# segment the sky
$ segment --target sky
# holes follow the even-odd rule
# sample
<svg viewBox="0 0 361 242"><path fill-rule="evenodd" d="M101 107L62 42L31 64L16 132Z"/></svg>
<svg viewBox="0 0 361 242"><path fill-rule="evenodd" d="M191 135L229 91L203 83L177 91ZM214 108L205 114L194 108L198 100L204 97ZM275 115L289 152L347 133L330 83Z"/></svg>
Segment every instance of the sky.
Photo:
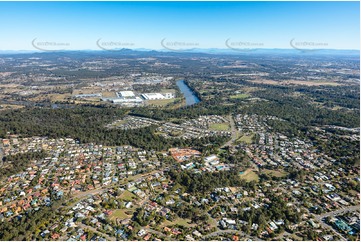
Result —
<svg viewBox="0 0 361 242"><path fill-rule="evenodd" d="M126 48L168 49L197 48L294 48L360 49L360 2L0 2L0 50L34 50L38 49L51 50L61 49L70 50Z"/></svg>

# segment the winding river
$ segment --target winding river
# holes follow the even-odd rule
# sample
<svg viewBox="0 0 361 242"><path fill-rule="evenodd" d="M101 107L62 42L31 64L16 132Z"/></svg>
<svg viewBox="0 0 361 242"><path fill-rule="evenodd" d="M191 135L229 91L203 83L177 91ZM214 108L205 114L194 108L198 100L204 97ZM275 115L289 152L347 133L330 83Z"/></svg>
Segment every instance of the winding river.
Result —
<svg viewBox="0 0 361 242"><path fill-rule="evenodd" d="M177 85L184 96L186 100L186 105L189 106L200 102L200 100L185 82L184 80L180 80L176 82Z"/></svg>

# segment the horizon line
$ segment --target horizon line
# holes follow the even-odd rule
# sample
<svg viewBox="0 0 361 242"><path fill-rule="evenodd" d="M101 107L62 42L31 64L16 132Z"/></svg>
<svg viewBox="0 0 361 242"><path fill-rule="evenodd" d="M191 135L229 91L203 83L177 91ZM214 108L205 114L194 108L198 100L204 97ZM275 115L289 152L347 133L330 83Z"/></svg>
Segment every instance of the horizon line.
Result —
<svg viewBox="0 0 361 242"><path fill-rule="evenodd" d="M290 48L238 48L236 49L211 47L207 48L199 48L177 49L168 49L164 48L156 49L141 47L136 48L124 48L102 49L62 49L56 50L22 49L18 50L10 49L0 49L0 52L41 52L39 53L46 52L57 52L80 51L85 51L114 52L125 50L144 51L149 51L172 52L190 51L195 50L222 50L231 52L235 52L245 50L254 50L252 51L261 50L283 50L306 51L360 51L360 49L347 49L325 48L306 48L302 49Z"/></svg>

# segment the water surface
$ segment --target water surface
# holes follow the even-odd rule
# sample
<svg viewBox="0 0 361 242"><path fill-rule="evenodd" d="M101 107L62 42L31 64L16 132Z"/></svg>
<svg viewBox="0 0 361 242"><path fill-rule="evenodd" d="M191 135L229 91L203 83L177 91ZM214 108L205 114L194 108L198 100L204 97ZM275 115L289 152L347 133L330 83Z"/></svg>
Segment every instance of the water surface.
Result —
<svg viewBox="0 0 361 242"><path fill-rule="evenodd" d="M200 102L200 100L190 88L185 82L184 80L180 80L176 82L177 85L184 96L186 100L186 105L189 106Z"/></svg>

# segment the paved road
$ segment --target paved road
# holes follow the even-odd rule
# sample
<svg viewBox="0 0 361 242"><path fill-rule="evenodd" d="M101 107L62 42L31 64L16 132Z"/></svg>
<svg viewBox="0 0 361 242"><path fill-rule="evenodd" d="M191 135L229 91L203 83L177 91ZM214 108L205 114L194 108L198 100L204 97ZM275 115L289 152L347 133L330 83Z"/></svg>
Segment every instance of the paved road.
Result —
<svg viewBox="0 0 361 242"><path fill-rule="evenodd" d="M107 234L100 232L96 229L95 228L81 223L80 225L79 223L79 227L81 227L84 231L85 229L90 230L95 233L97 233L101 235L103 237L108 241L116 241L117 239L115 237L107 235Z"/></svg>
<svg viewBox="0 0 361 242"><path fill-rule="evenodd" d="M218 231L211 233L202 237L202 239L209 238L207 237L219 236L219 235L231 233L234 234L240 232L237 230L218 230Z"/></svg>
<svg viewBox="0 0 361 242"><path fill-rule="evenodd" d="M71 198L75 199L74 198L78 199L79 198L83 198L90 195L93 195L101 193L105 191L111 187L110 185L107 186L95 189L82 192L79 192L75 194L71 195ZM114 185L113 183L112 185Z"/></svg>
<svg viewBox="0 0 361 242"><path fill-rule="evenodd" d="M228 117L229 121L230 119L231 133L231 139L227 142L220 148L223 148L229 146L235 141L236 141L237 137L237 131L234 120L232 115L230 114Z"/></svg>
<svg viewBox="0 0 361 242"><path fill-rule="evenodd" d="M38 190L38 191L34 191L30 194L28 194L23 197L18 196L19 199L16 199L12 201L1 206L0 205L0 209L5 208L3 207L8 207L14 204L17 204L22 198L23 200L28 198L29 197L34 195L35 193L40 192L42 191ZM9 220L11 218L17 215L13 215L13 216L8 217ZM51 162L52 161L48 162L46 166L48 166ZM47 187L46 187L46 188L50 189Z"/></svg>
<svg viewBox="0 0 361 242"><path fill-rule="evenodd" d="M347 212L349 212L356 211L360 209L359 205L355 206L346 207L333 211L315 216L315 219L319 221L322 225L334 231L343 241L347 241L348 240L342 236L344 235L342 235L333 229L332 226L331 226L327 224L322 221L322 218L329 216L333 216ZM223 235L221 234L233 233L233 234L237 233L241 235L242 236L248 236L241 231L235 230L218 230L218 231L211 233L202 237L202 239L205 239L209 237ZM281 235L277 237L278 239Z"/></svg>
<svg viewBox="0 0 361 242"><path fill-rule="evenodd" d="M95 189L77 193L72 195L71 198L75 198L77 199L86 197L90 195L95 195L104 192L114 186L114 184L110 184L107 186L105 186ZM161 171L165 171L163 170L169 168L167 167L166 167L161 170L152 171L147 173L142 174L141 178L142 177L147 177ZM127 184L128 182L121 181L116 185L118 186ZM133 178L131 177L128 180Z"/></svg>
<svg viewBox="0 0 361 242"><path fill-rule="evenodd" d="M328 228L333 231L342 239L339 240L344 241L348 241L346 238L337 231L331 226L322 221L319 221L322 226Z"/></svg>
<svg viewBox="0 0 361 242"><path fill-rule="evenodd" d="M72 194L69 199L81 199L90 195L95 195L104 192L114 186L114 184L110 184L110 185L95 189L82 192L79 192L75 194ZM19 199L15 199L15 200L0 206L0 210L1 209L5 207L8 207L13 204L16 203L18 203ZM165 167L164 169L160 170L152 171L148 173L143 174L143 177L151 175L157 172L162 171L167 168L169 167ZM28 194L24 197L21 199L26 199L27 197L32 196L39 191L35 191L30 194ZM75 202L70 204L65 208L69 208L75 205L75 204L79 202L77 201ZM116 184L119 185L124 185L128 182L123 182L125 183ZM9 217L10 218L14 216Z"/></svg>
<svg viewBox="0 0 361 242"><path fill-rule="evenodd" d="M318 215L315 216L316 219L320 220L325 217L331 216L335 216L339 214L341 214L347 212L351 212L355 211L360 210L360 206L358 205L354 206L352 206L340 208L340 209Z"/></svg>
<svg viewBox="0 0 361 242"><path fill-rule="evenodd" d="M231 139L223 145L220 147L223 148L229 146L230 146L237 140L238 136L238 131L235 124L233 116L230 114L228 117L229 121L230 119L231 133ZM259 171L259 167L253 162L251 162L252 165L255 171Z"/></svg>
<svg viewBox="0 0 361 242"><path fill-rule="evenodd" d="M233 230L227 229L229 230L219 230L215 232L209 234L202 237L203 240L209 237L218 236L224 234L239 234L239 235L247 238L251 238L250 236L246 235L243 231L237 230ZM260 239L255 239L258 240Z"/></svg>
<svg viewBox="0 0 361 242"><path fill-rule="evenodd" d="M14 204L16 204L22 199L24 200L28 198L29 196L33 196L37 191L33 192L32 193L27 195L23 197L21 197L21 199L16 199L7 203L3 204L5 205L0 206L0 210L1 209L5 207L8 207Z"/></svg>
<svg viewBox="0 0 361 242"><path fill-rule="evenodd" d="M0 142L0 167L4 166L3 165L3 152L2 145Z"/></svg>
<svg viewBox="0 0 361 242"><path fill-rule="evenodd" d="M283 232L276 237L272 239L275 240L276 240L280 241L282 237L283 238L284 236L288 236L292 235L290 234L286 231Z"/></svg>
<svg viewBox="0 0 361 242"><path fill-rule="evenodd" d="M330 229L336 233L341 239L342 241L346 241L349 239L347 239L341 234L337 231L331 226L330 225L325 223L322 219L329 216L335 216L339 214L343 214L343 213L356 211L360 209L360 206L358 205L356 206L352 206L346 207L333 211L327 213L319 214L321 215L316 215L315 218L321 225Z"/></svg>
<svg viewBox="0 0 361 242"><path fill-rule="evenodd" d="M168 237L167 235L160 232L152 229L150 228L143 227L144 230L150 233L155 234L163 238L168 238Z"/></svg>

